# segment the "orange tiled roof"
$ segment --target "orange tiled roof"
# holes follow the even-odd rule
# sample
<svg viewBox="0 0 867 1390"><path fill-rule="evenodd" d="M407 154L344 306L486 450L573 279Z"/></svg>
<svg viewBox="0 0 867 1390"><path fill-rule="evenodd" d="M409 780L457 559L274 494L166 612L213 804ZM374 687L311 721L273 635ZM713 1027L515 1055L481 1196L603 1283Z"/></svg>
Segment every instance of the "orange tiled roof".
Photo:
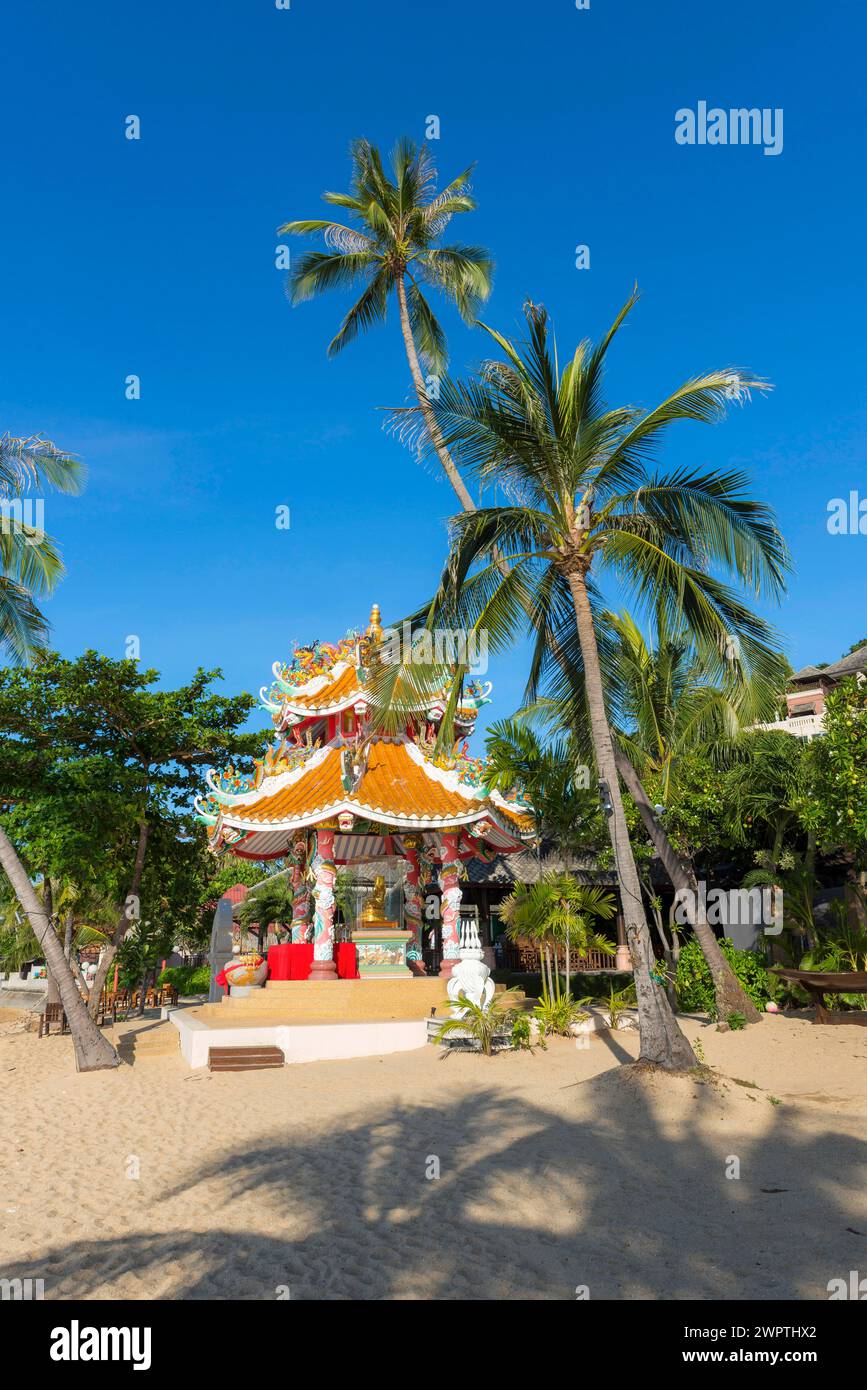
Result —
<svg viewBox="0 0 867 1390"><path fill-rule="evenodd" d="M225 820L233 825L272 824L323 816L338 805L351 807L360 815L375 819L377 813L410 821L428 820L443 823L473 817L507 815L509 821L517 822L518 816L503 812L486 799L472 798L450 789L430 775L412 759L405 744L378 741L371 745L367 770L354 793L348 794L342 786L340 750L330 748L322 762L299 779L270 796L261 794L254 802L230 808L225 814Z"/></svg>
<svg viewBox="0 0 867 1390"><path fill-rule="evenodd" d="M313 694L283 694L283 700L290 709L296 709L305 713L317 713L326 712L355 695L363 692L363 686L359 683L357 669L351 665L335 679Z"/></svg>

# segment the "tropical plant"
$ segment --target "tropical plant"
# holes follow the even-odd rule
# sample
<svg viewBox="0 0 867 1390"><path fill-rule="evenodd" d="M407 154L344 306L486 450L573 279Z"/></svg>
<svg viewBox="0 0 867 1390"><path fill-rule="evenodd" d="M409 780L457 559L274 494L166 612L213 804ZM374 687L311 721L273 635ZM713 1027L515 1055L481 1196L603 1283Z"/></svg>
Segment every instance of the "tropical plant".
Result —
<svg viewBox="0 0 867 1390"><path fill-rule="evenodd" d="M450 1018L443 1021L433 1039L437 1044L454 1035L466 1038L488 1058L492 1055L497 1038L510 1031L514 1022L519 996L516 991L506 991L495 995L487 1006L478 1005L461 992L456 1002L464 1012L462 1018Z"/></svg>
<svg viewBox="0 0 867 1390"><path fill-rule="evenodd" d="M684 943L679 956L676 979L676 989L681 1008L687 1012L707 1013L713 1019L719 1018L712 978L705 958L696 939L692 937ZM719 944L745 992L756 1008L762 1010L770 995L768 984L769 976L761 952L738 948L729 938L723 938Z"/></svg>
<svg viewBox="0 0 867 1390"><path fill-rule="evenodd" d="M534 884L518 884L500 905L500 915L507 928L506 935L511 941L530 940L539 952L544 1002L555 1002L563 996L557 960L557 948L561 942L566 950L566 996L570 993L571 951L583 956L593 949L615 957L616 949L607 938L592 929L592 919L609 920L616 914L616 905L611 894L598 886L580 884L570 874L554 871L545 874Z"/></svg>
<svg viewBox="0 0 867 1390"><path fill-rule="evenodd" d="M0 649L4 648L14 663L26 663L47 641L48 625L36 602L36 598L52 592L64 571L56 543L27 517L33 514L32 495L50 488L62 493L77 494L83 484L84 471L80 461L47 440L36 436L25 438L13 436L7 432L0 436Z"/></svg>
<svg viewBox="0 0 867 1390"><path fill-rule="evenodd" d="M583 751L574 739L564 736L544 742L530 724L517 717L493 724L486 733L485 788L507 795L517 788L534 821L537 842L540 847L544 841L553 841L562 853L576 855L602 850L608 841L597 793L590 788L590 770L585 761Z"/></svg>
<svg viewBox="0 0 867 1390"><path fill-rule="evenodd" d="M257 928L260 943L264 943L269 925L274 924L280 934L290 930L292 922L294 898L292 886L288 875L277 875L260 881L246 896L239 909L239 918L243 928Z"/></svg>
<svg viewBox="0 0 867 1390"><path fill-rule="evenodd" d="M533 1017L536 1021L542 1037L553 1035L570 1036L572 1025L589 1017L582 1006L588 999L575 1000L567 992L556 998L544 997L538 1002L533 1011Z"/></svg>
<svg viewBox="0 0 867 1390"><path fill-rule="evenodd" d="M510 1038L512 1047L516 1050L532 1050L532 1032L529 1017L525 1014L519 1014L513 1020ZM546 1045L543 1039L539 1038L539 1044L544 1049Z"/></svg>
<svg viewBox="0 0 867 1390"><path fill-rule="evenodd" d="M631 982L625 986L618 988L613 984L610 985L608 997L604 1001L603 1006L608 1018L609 1027L616 1031L619 1027L622 1019L627 1011L635 1005L636 999L635 985Z"/></svg>
<svg viewBox="0 0 867 1390"><path fill-rule="evenodd" d="M729 401L766 385L732 368L691 379L651 411L603 407L602 378L605 353L636 299L633 294L598 347L582 344L562 371L550 342L547 312L533 304L526 307L528 342L520 348L488 328L503 353L467 384L445 381L431 407L447 447L483 482L497 482L511 504L480 509L452 519L452 551L436 598L415 620L419 624L487 631L489 646L502 651L526 631L528 618L535 643L532 675L559 674L567 694L582 669L596 764L603 788L628 937L636 971L643 1060L669 1068L693 1066L694 1057L662 991L651 980L652 951L619 786L596 637L598 614L597 571L608 571L640 597L681 615L695 641L708 650L735 651L753 670L762 670L770 654L770 630L712 570L727 570L755 592L781 593L788 558L769 508L745 495L747 480L740 472L681 469L662 476L645 467L666 430L677 420L712 421L723 417ZM402 679L424 689L426 682L411 654L390 676L391 696ZM396 413L396 421L422 449L428 446L413 411Z"/></svg>
<svg viewBox="0 0 867 1390"><path fill-rule="evenodd" d="M403 340L418 403L441 464L463 505L472 507L472 500L445 446L430 405L446 362L445 336L424 291L430 289L440 292L455 305L465 322L474 323L477 306L490 294L493 262L483 247L461 244L441 245L440 238L453 217L476 209L470 190L471 167L436 192L436 169L429 147L402 138L392 152L390 176L385 170L379 149L362 138L351 144L352 178L349 193L325 192L324 201L348 211L353 227L327 219L292 220L279 227L279 235L323 234L328 250L302 254L289 272L288 290L295 305L328 290L364 283L360 297L347 312L327 351L332 357L364 331L385 319L390 293L396 294ZM425 382L422 361L435 376Z"/></svg>

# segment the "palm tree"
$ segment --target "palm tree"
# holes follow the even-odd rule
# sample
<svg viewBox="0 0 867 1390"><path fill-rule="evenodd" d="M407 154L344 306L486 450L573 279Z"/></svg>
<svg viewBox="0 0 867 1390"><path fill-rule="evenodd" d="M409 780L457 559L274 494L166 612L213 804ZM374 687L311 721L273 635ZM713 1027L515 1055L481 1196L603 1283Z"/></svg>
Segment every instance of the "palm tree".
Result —
<svg viewBox="0 0 867 1390"><path fill-rule="evenodd" d="M64 493L78 493L84 473L80 462L47 440L37 437L21 438L7 433L0 436L0 647L4 647L15 664L25 663L47 640L48 626L33 597L50 594L63 573L63 566L55 542L32 520L33 494L51 488Z"/></svg>
<svg viewBox="0 0 867 1390"><path fill-rule="evenodd" d="M594 949L613 956L617 953L610 941L592 928L593 919L610 920L615 914L616 908L612 895L596 885L582 885L568 873L555 871L545 874L534 884L518 884L500 906L501 919L507 924L507 935L511 941L530 940L538 949L544 999L559 1000L561 993L556 951L562 943L566 952L566 995L570 994L571 974L571 953L573 949L581 956Z"/></svg>
<svg viewBox="0 0 867 1390"><path fill-rule="evenodd" d="M288 930L292 923L294 899L291 882L288 874L278 874L262 881L251 890L243 901L239 913L241 924L246 928L255 927L258 931L260 947L264 946L269 925L273 922L280 930Z"/></svg>
<svg viewBox="0 0 867 1390"><path fill-rule="evenodd" d="M721 764L734 755L736 742L746 727L772 717L785 679L785 659L778 656L775 674L772 651L764 652L760 670L752 674L742 660L736 662L712 649L698 650L684 621L671 623L663 605L656 607L654 638L648 641L629 612L603 614L609 639L602 647L606 692L618 747L624 751L643 782L652 777L666 806L677 797L677 771L687 757L697 752ZM725 1018L732 1011L742 1013L749 1022L762 1017L738 982L708 922L693 863L686 855L679 859L690 889L685 896L689 919L712 974L718 1017Z"/></svg>
<svg viewBox="0 0 867 1390"><path fill-rule="evenodd" d="M400 139L391 156L391 177L385 171L379 150L364 139L351 143L352 177L349 193L325 192L323 201L348 210L354 226L323 219L291 221L280 226L278 235L323 234L328 250L304 253L290 272L287 285L294 305L327 290L365 284L359 299L350 307L327 351L333 357L367 328L385 319L390 292L396 295L404 344L418 404L440 462L464 507L473 508L473 502L438 430L430 399L436 392L425 383L420 357L434 374L442 373L446 362L445 336L424 292L428 288L440 291L455 305L465 321L473 324L478 305L490 294L493 263L488 251L475 245L440 245L441 236L452 217L475 209L469 183L472 168L467 169L437 194L435 166L427 144L418 149L410 139Z"/></svg>
<svg viewBox="0 0 867 1390"><path fill-rule="evenodd" d="M530 724L518 717L492 724L486 734L485 787L507 795L517 788L526 800L534 822L540 861L543 840L553 840L564 853L578 855L606 840L597 793L589 787L589 772L583 752L569 732L570 726L563 722L564 735L544 744Z"/></svg>
<svg viewBox="0 0 867 1390"><path fill-rule="evenodd" d="M431 406L446 446L483 482L497 482L512 504L481 509L452 518L452 551L437 594L423 618L428 628L444 623L485 631L494 650L510 646L525 629L529 612L536 640L535 666L583 667L589 721L635 971L641 1038L641 1059L668 1068L693 1066L696 1060L653 973L654 961L620 790L596 634L599 607L596 575L606 571L642 601L662 604L670 615L678 613L699 645L725 652L733 648L757 671L764 667L770 630L712 570L728 571L753 592L781 593L788 556L769 509L745 496L746 477L734 471L704 473L686 467L663 476L648 470L648 461L667 429L678 420L710 422L723 418L730 397L766 387L743 371L722 370L690 379L654 409L644 412L633 406L607 409L602 401L603 365L608 348L637 298L633 293L598 346L582 343L562 371L550 342L547 311L529 303L525 309L529 341L519 347L486 328L503 353L466 384L445 381ZM407 411L396 415L399 426L407 427ZM399 672L413 679L410 665Z"/></svg>

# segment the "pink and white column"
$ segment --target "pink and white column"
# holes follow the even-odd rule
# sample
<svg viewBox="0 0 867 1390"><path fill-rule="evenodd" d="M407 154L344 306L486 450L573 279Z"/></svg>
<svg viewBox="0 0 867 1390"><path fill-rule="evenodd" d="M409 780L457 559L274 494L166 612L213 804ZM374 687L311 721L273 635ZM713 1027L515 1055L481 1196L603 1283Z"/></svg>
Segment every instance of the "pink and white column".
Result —
<svg viewBox="0 0 867 1390"><path fill-rule="evenodd" d="M449 978L454 967L460 959L460 906L462 894L459 882L460 860L458 849L458 834L446 834L442 838L440 881L442 893L441 924L442 959L439 974L441 978Z"/></svg>
<svg viewBox="0 0 867 1390"><path fill-rule="evenodd" d="M412 932L412 937L407 944L406 958L411 970L418 974L424 974L422 928L421 869L419 851L409 847L404 852L409 867L406 879L404 893L404 921L405 929Z"/></svg>
<svg viewBox="0 0 867 1390"><path fill-rule="evenodd" d="M291 928L291 942L296 943L305 941L309 923L309 913L310 897L307 885L308 857L308 845L306 833L298 835L293 844L291 882L293 897L293 908Z"/></svg>
<svg viewBox="0 0 867 1390"><path fill-rule="evenodd" d="M337 872L333 857L335 832L331 830L319 830L315 833L312 863L315 877L314 900L313 964L309 978L310 982L337 979L337 968L334 960L333 939L333 926L335 906L335 887Z"/></svg>

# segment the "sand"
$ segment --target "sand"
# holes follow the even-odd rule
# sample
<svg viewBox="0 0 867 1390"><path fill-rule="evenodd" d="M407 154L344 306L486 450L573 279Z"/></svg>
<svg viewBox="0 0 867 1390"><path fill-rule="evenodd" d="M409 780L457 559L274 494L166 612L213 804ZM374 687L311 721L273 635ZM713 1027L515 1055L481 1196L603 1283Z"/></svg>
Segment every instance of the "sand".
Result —
<svg viewBox="0 0 867 1390"><path fill-rule="evenodd" d="M867 1030L779 1017L734 1034L687 1021L689 1037L700 1039L715 1081L640 1075L626 1065L638 1050L634 1033L595 1034L586 1050L557 1039L545 1051L484 1057L427 1049L381 1058L311 1064L248 1075L192 1073L180 1057L146 1057L115 1072L78 1076L68 1038L39 1039L5 1020L0 1026L0 1276L43 1278L46 1298L303 1299L571 1299L585 1286L591 1298L824 1299L829 1279L867 1270Z"/></svg>

